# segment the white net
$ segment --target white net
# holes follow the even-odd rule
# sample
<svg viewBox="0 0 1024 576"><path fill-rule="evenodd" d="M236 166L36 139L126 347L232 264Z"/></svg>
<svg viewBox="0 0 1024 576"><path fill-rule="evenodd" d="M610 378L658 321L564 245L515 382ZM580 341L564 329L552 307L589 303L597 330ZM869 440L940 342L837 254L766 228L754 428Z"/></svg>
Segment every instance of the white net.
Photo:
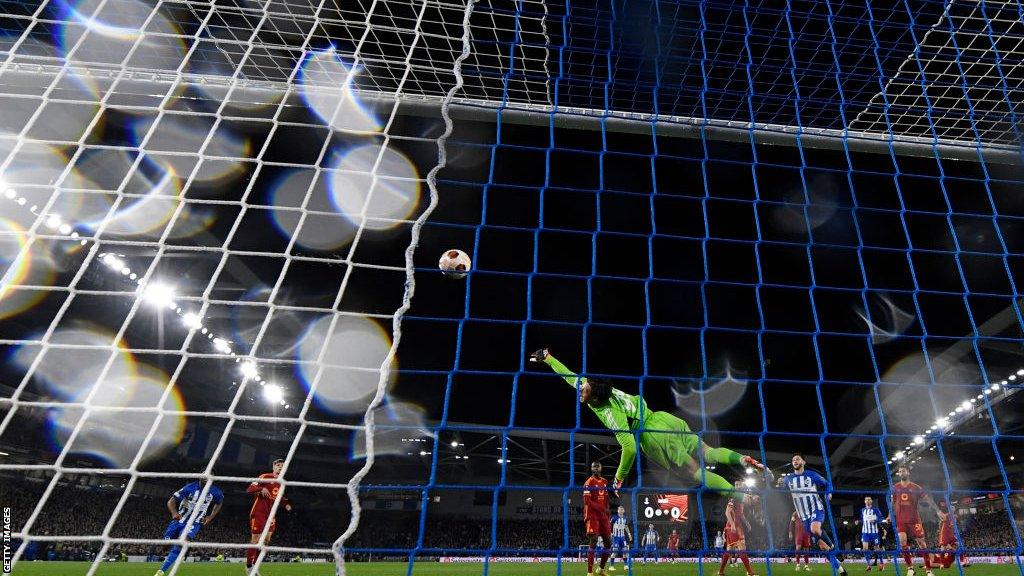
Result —
<svg viewBox="0 0 1024 576"><path fill-rule="evenodd" d="M332 545L260 547L260 561L268 551L333 556L343 571L341 547L358 522L358 481L374 463L374 415L390 382L402 317L413 291L412 258L421 225L436 202L436 173L444 164L444 142L451 129L446 102L462 89L460 69L469 55L469 21L474 4L383 1L341 9L331 4L147 2L135 0L87 0L75 3L18 4L5 20L19 32L7 37L5 62L0 71L0 172L3 176L0 248L4 269L0 298L5 347L13 360L5 374L0 437L26 451L0 464L0 469L41 481L41 490L16 532L22 555L29 542L101 543L88 574L117 546L160 543L159 535L124 530L132 496L146 492L154 479L182 483L202 475L204 496L212 487L249 481L270 466L267 454L253 454L263 432L285 462L284 486L347 491L353 502L351 528ZM35 526L59 500L52 496L74 484L122 488L102 527L40 532ZM330 481L287 481L287 469L300 443L356 433L352 451L366 462L352 479L326 473ZM440 97L442 118L425 134L404 132L396 97L407 93ZM406 288L371 306L346 289L402 276ZM176 469L165 462L196 446L206 466ZM416 412L395 403L388 406L388 422L417 423ZM190 544L183 534L178 544L239 550L249 545L211 540ZM496 47L489 65L484 51L473 55L476 67L501 66ZM224 472L223 463L252 463L252 474ZM212 423L217 433L199 445L200 422ZM41 436L52 445L52 460L40 459ZM331 278L310 296L309 278ZM379 94L362 100L356 86Z"/></svg>
<svg viewBox="0 0 1024 576"><path fill-rule="evenodd" d="M1024 98L1024 59L1020 48L1024 39L1024 9L1017 0L980 2L949 0L940 19L925 30L910 28L916 47L901 64L896 72L849 126L851 131L890 133L897 137L917 138L929 141L961 142L1019 147L1021 142L1021 117Z"/></svg>

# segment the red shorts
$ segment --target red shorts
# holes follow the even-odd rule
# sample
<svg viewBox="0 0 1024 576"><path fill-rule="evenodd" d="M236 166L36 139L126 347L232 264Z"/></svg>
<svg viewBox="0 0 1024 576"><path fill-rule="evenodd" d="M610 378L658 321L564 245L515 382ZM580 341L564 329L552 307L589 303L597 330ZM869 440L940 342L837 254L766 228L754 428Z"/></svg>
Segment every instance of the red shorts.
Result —
<svg viewBox="0 0 1024 576"><path fill-rule="evenodd" d="M797 534L794 540L796 546L803 548L810 548L811 544L811 540L809 532L801 532Z"/></svg>
<svg viewBox="0 0 1024 576"><path fill-rule="evenodd" d="M956 547L958 543L954 533L951 529L949 530L941 530L938 539L939 547L952 546Z"/></svg>
<svg viewBox="0 0 1024 576"><path fill-rule="evenodd" d="M745 541L745 535L741 529L732 528L727 526L724 531L726 546L728 547L741 542Z"/></svg>
<svg viewBox="0 0 1024 576"><path fill-rule="evenodd" d="M904 533L911 538L925 538L925 533L923 525L919 518L906 520L898 519L897 522L897 533Z"/></svg>
<svg viewBox="0 0 1024 576"><path fill-rule="evenodd" d="M603 538L607 545L610 541L611 528L610 519L607 515L588 515L587 519L585 520L587 535L597 535Z"/></svg>
<svg viewBox="0 0 1024 576"><path fill-rule="evenodd" d="M250 516L250 528L251 534L261 534L268 520L268 516ZM276 520L270 521L270 526L268 531L268 535L273 533L276 527Z"/></svg>
<svg viewBox="0 0 1024 576"><path fill-rule="evenodd" d="M678 545L674 546L670 546L669 545L668 550L671 555L678 555Z"/></svg>

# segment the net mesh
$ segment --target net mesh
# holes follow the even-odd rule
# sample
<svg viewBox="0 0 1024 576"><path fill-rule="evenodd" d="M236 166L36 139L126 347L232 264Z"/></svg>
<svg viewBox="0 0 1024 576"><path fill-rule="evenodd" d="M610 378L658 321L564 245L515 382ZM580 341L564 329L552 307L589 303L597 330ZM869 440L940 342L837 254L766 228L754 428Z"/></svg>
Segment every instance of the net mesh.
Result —
<svg viewBox="0 0 1024 576"><path fill-rule="evenodd" d="M971 549L1020 554L1010 451L1022 438L998 425L1015 393L1019 320L1017 230L1024 212L1013 196L1023 179L1016 164L988 164L988 152L1020 148L1019 102L1024 102L1019 2L152 2L139 0L0 2L1 343L11 359L5 367L0 438L20 451L0 469L43 481L15 535L24 541L102 544L90 575L114 546L160 543L120 525L150 481L244 484L276 454L286 458L283 485L349 497L355 505L332 513L352 522L335 525L329 542L260 546L260 562L270 552L330 557L343 568L343 553L390 553L412 558L451 551L484 558L518 551L500 522L509 495L548 485L562 530L552 543L525 547L557 558L573 558L572 472L591 456L578 453L576 438L615 453L582 416L555 424L519 406L542 401L536 388L518 385L533 341L560 341L585 372L672 392L672 402L704 439L730 439L761 459L781 459L802 437L816 443L837 495L885 491L828 467L833 462L874 462L880 476L901 458L928 462L944 477L947 498L996 494L1012 528L1006 541ZM413 292L413 263L433 268L431 252L413 255L421 226L429 249L464 246L478 266L461 297L430 285L426 304L410 316L402 381L429 382L440 407L430 420L412 403L386 395L396 384L399 329ZM101 526L57 534L36 531L63 485L111 480L120 490ZM411 493L417 529L411 543L357 535L359 495ZM442 544L430 508L434 498L481 492L489 513L479 541ZM756 388L760 426L730 422L708 388ZM480 482L453 439L452 454L440 442L452 433L499 450L493 482ZM378 454L425 457L425 468L359 488ZM333 473L287 474L297 457L339 462L338 454L319 453L304 444L330 443L340 437L345 458ZM851 423L826 409L836 390L870 396L873 415ZM950 448L981 447L991 482L960 474L945 455ZM801 387L808 430L783 424L773 402ZM495 379L503 398L496 419L470 410L484 399L467 389ZM644 489L679 485L638 468L630 509L644 511ZM706 128L738 128L743 144L732 148L707 137ZM179 539L187 548L240 551L247 543ZM798 134L782 152L756 143L767 132ZM885 141L885 156L859 157L856 138ZM501 312L475 307L491 289L509 297ZM914 402L904 389L929 400L913 417L884 417ZM711 525L693 529L691 550L714 546ZM700 126L699 139L663 136L674 125ZM901 156L901 142L926 142L928 156ZM977 156L969 165L944 160L951 147ZM803 143L804 134L830 138L829 153ZM831 315L830 303L857 310L859 320ZM562 123L590 117L590 131L565 130ZM621 364L607 363L597 348L622 350ZM453 103L465 119L450 140ZM693 491L700 519L717 517ZM511 123L518 110L541 129ZM769 529L762 549L779 551Z"/></svg>

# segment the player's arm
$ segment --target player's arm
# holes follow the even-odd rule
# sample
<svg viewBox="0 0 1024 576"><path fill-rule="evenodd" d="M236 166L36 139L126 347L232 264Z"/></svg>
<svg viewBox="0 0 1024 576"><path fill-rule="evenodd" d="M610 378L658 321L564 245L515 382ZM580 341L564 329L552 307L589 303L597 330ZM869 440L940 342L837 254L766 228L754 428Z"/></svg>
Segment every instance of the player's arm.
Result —
<svg viewBox="0 0 1024 576"><path fill-rule="evenodd" d="M256 481L252 481L245 491L249 494L258 494L265 498L271 498L270 492L265 483L257 481L264 478L266 476L261 474Z"/></svg>
<svg viewBox="0 0 1024 576"><path fill-rule="evenodd" d="M921 494L921 499L941 520L941 514L942 512L933 498L930 493L926 492L923 488L919 487L918 488Z"/></svg>
<svg viewBox="0 0 1024 576"><path fill-rule="evenodd" d="M531 354L531 361L540 362L544 363L551 367L555 373L563 377L567 383L576 388L578 388L580 380L579 376L550 354L547 349L541 349Z"/></svg>
<svg viewBox="0 0 1024 576"><path fill-rule="evenodd" d="M211 510L204 518L202 522L203 525L206 525L213 521L214 518L220 513L222 506L222 502L215 502Z"/></svg>
<svg viewBox="0 0 1024 576"><path fill-rule="evenodd" d="M173 520L181 520L182 517L178 511L178 504L177 493L174 493L168 500L166 504L167 508L169 511Z"/></svg>
<svg viewBox="0 0 1024 576"><path fill-rule="evenodd" d="M727 521L727 527L736 527L735 512L735 507L733 499L730 498L727 504L725 513Z"/></svg>
<svg viewBox="0 0 1024 576"><path fill-rule="evenodd" d="M829 502L832 498L832 493L827 480L822 476L816 472L811 471L814 473L810 475L810 477L817 487L822 489L826 491L826 497Z"/></svg>

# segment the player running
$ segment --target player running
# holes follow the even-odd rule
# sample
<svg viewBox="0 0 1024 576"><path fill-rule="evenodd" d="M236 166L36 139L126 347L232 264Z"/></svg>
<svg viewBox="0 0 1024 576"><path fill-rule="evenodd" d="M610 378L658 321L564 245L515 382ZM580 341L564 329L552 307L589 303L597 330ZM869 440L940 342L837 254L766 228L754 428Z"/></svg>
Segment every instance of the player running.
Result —
<svg viewBox="0 0 1024 576"><path fill-rule="evenodd" d="M753 576L753 574L746 551L745 535L750 526L745 516L745 506L746 496L743 492L736 490L732 495L727 504L725 512L726 518L726 523L724 531L726 549L722 556L718 572L718 576L723 576L731 556L730 552L738 555L744 566L748 576ZM736 482L736 489L742 488L741 482Z"/></svg>
<svg viewBox="0 0 1024 576"><path fill-rule="evenodd" d="M800 551L810 549L811 544L810 533L804 529L804 525L796 511L791 515L788 532L794 546L795 570L800 571ZM806 552L803 554L805 571L810 571L809 562L809 556Z"/></svg>
<svg viewBox="0 0 1024 576"><path fill-rule="evenodd" d="M959 542L956 536L953 526L955 514L951 506L946 501L939 501L939 518L940 522L938 538L938 544L941 549L946 551L937 557L936 561L941 563L942 568L950 568L956 557L955 550L960 548ZM969 562L965 551L960 554L960 562L962 566L968 566Z"/></svg>
<svg viewBox="0 0 1024 576"><path fill-rule="evenodd" d="M806 462L801 453L795 453L792 457L791 462L794 472L780 477L777 482L779 486L785 485L790 492L793 499L795 509L803 525L804 530L809 532L812 541L816 543L819 550L827 553L832 551L833 547L821 528L825 517L824 504L818 490L828 491L828 483L820 474L805 468ZM842 563L844 559L842 554L828 555L834 571L845 576L847 572ZM826 498L831 499L831 494L827 494Z"/></svg>
<svg viewBox="0 0 1024 576"><path fill-rule="evenodd" d="M280 496L282 500L281 504L286 511L290 512L292 508L289 500L279 493L281 489L279 482L268 482L260 480L275 479L279 477L284 465L284 460L278 459L272 463L272 472L262 474L246 488L247 493L254 495L254 501L250 513L250 522L251 544L258 544L263 531L267 528L266 536L263 540L263 545L268 545L276 527L276 519L270 519L270 512L274 503ZM254 565L259 556L259 548L251 547L246 549L246 557L247 571L252 571Z"/></svg>
<svg viewBox="0 0 1024 576"><path fill-rule="evenodd" d="M186 485L171 495L166 504L172 518L164 533L164 539L171 540L179 538L184 530L188 527L186 538L190 540L195 538L201 527L210 523L220 512L223 502L223 492L217 487L211 484L206 494L200 501L203 489L201 482L195 481ZM175 545L171 549L160 569L156 572L156 576L163 576L176 561L182 549L181 545Z"/></svg>
<svg viewBox="0 0 1024 576"><path fill-rule="evenodd" d="M871 496L865 496L864 501L864 506L860 512L860 518L854 521L861 526L861 535L862 549L865 555L866 571L870 571L873 566L878 566L879 570L884 570L885 566L884 554L879 551L883 550L880 540L880 524L889 521L875 505ZM870 562L874 556L874 563ZM874 550L874 554L870 552Z"/></svg>
<svg viewBox="0 0 1024 576"><path fill-rule="evenodd" d="M733 487L725 478L704 469L695 455L700 448L705 464L747 465L763 471L764 466L753 458L722 447L713 448L702 442L685 421L667 412L650 412L642 397L627 394L613 387L608 380L589 377L581 378L550 354L545 348L531 354L531 361L542 362L548 365L578 391L580 402L588 406L603 424L613 432L622 449L619 464L615 474L613 486L617 492L632 470L637 452L636 436L632 433L639 431L640 450L651 460L670 471L683 471L699 483L703 481L708 488L726 492L732 491Z"/></svg>
<svg viewBox="0 0 1024 576"><path fill-rule="evenodd" d="M602 477L602 464L598 461L594 461L591 465L592 475L584 482L584 518L589 547L587 559L588 567L588 576L593 576L593 568L598 537L602 539L602 544L611 543L611 527L608 508L608 481ZM603 545L600 557L600 575L606 574L605 569L611 547Z"/></svg>
<svg viewBox="0 0 1024 576"><path fill-rule="evenodd" d="M660 536L656 530L653 523L650 523L643 537L643 563L646 564L649 556L651 556L657 564L658 555L657 546L660 541Z"/></svg>
<svg viewBox="0 0 1024 576"><path fill-rule="evenodd" d="M629 519L625 514L625 510L624 506L619 506L617 510L617 514L611 518L612 542L610 561L608 568L609 571L615 571L614 565L616 552L618 552L620 559L625 565L626 561L626 552L632 539L629 527Z"/></svg>
<svg viewBox="0 0 1024 576"><path fill-rule="evenodd" d="M897 469L897 474L899 481L892 485L891 509L894 513L899 545L902 550L903 557L907 565L907 576L914 576L914 572L911 552L908 546L908 538L913 536L915 545L920 551L920 555L924 562L927 576L933 576L929 553L924 551L927 547L923 525L918 509L919 501L923 501L938 514L940 512L931 496L925 492L923 488L910 480L910 468L905 465L900 465Z"/></svg>

